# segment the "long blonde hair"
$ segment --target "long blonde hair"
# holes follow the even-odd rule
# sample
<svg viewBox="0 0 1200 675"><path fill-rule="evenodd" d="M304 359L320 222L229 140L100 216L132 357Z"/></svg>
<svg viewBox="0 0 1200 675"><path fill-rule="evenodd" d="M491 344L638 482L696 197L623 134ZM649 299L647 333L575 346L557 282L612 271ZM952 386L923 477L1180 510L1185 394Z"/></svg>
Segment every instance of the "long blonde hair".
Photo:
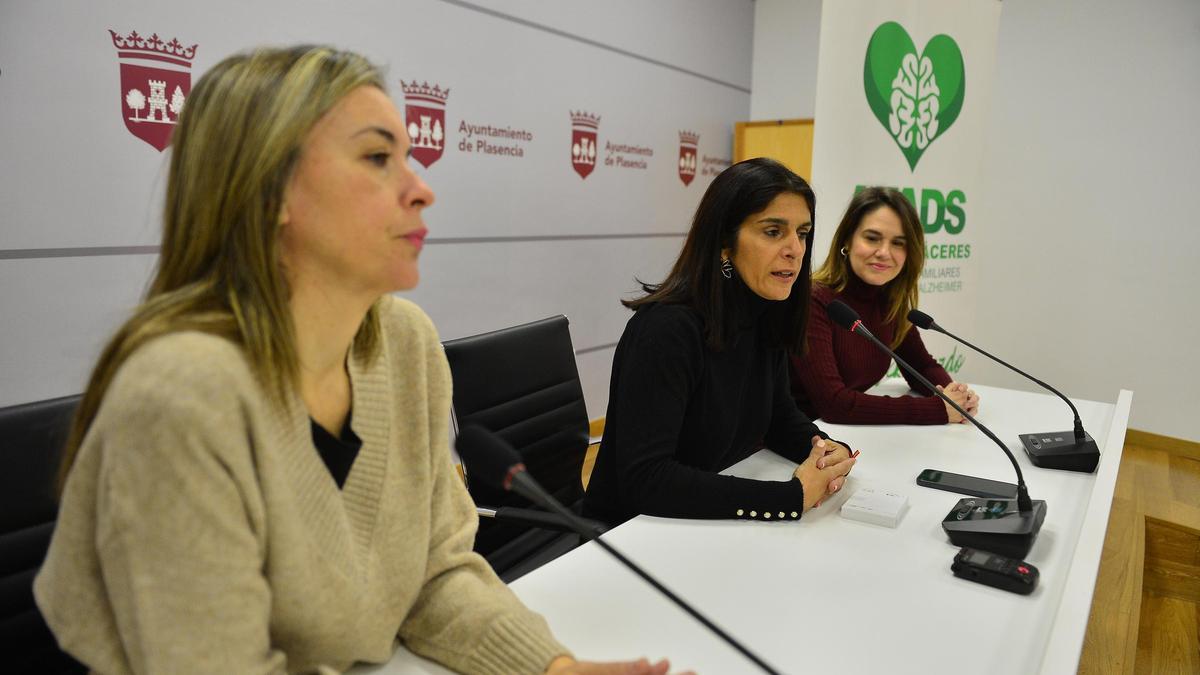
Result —
<svg viewBox="0 0 1200 675"><path fill-rule="evenodd" d="M240 345L265 389L283 403L297 383L297 354L289 304L289 288L280 263L278 242L279 218L286 186L299 157L303 141L317 121L350 91L365 85L386 89L380 71L360 55L320 46L260 49L226 58L203 75L191 90L174 131L163 219L163 238L157 268L144 300L103 349L78 408L65 448L59 475L60 490L114 375L134 351L156 337L188 329L222 336ZM355 336L354 350L369 357L376 353L380 328L377 307L371 308Z"/></svg>
<svg viewBox="0 0 1200 675"><path fill-rule="evenodd" d="M885 320L896 325L896 331L889 347L896 349L912 327L907 318L908 312L918 304L919 283L924 261L924 233L915 208L903 193L893 188L881 187L865 187L853 196L835 232L825 262L813 273L813 282L826 286L837 294L844 290L853 272L846 256L841 254L842 247L848 247L863 218L881 207L889 207L899 216L905 238L906 260L898 276L888 283L884 291L887 295L888 309Z"/></svg>

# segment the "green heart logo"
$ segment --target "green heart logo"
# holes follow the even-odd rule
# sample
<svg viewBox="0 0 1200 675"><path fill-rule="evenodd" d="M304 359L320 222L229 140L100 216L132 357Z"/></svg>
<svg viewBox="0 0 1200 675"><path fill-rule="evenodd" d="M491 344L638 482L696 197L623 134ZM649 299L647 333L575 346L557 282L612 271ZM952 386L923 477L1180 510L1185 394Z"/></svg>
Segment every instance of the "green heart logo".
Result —
<svg viewBox="0 0 1200 675"><path fill-rule="evenodd" d="M956 42L947 35L939 34L931 38L919 56L908 32L897 22L886 22L874 31L867 47L864 68L864 86L868 103L876 117L897 144L913 170L929 145L951 127L961 110L965 94L965 74L962 54Z"/></svg>

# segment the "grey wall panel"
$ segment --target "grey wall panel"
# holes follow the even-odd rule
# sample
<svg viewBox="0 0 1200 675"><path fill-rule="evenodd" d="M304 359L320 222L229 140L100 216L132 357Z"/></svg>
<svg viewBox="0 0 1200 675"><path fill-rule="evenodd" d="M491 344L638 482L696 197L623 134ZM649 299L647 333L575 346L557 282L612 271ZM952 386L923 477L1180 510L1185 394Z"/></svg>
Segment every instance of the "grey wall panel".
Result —
<svg viewBox="0 0 1200 675"><path fill-rule="evenodd" d="M0 176L0 249L83 246L115 246L157 243L161 183L165 170L164 156L126 132L119 111L120 84L116 53L106 28L122 28L126 20L105 16L100 3L53 3L7 2L0 5Z"/></svg>
<svg viewBox="0 0 1200 675"><path fill-rule="evenodd" d="M157 257L140 255L0 261L0 305L3 309L3 319L0 323L0 406L77 393L81 391L103 344L138 303Z"/></svg>
<svg viewBox="0 0 1200 675"><path fill-rule="evenodd" d="M441 159L429 168L429 180L442 197L448 235L480 235L496 233L627 232L629 218L619 217L623 207L601 208L609 196L644 209L638 222L654 229L657 218L692 208L700 188L683 186L674 168L681 129L700 133L700 154L729 158L732 122L747 116L749 96L724 86L438 0L398 4L391 2L355 3L352 16L333 2L281 14L273 4L209 3L201 8L180 3L164 16L160 4L123 3L64 21L61 5L32 3L6 9L0 52L4 96L0 104L0 135L9 149L0 197L7 221L0 235L0 249L76 246L116 246L154 243L166 155L130 138L119 115L121 90L116 53L106 30L157 32L199 45L191 71L193 79L227 54L264 42L328 42L362 51L388 67L388 84L398 104L404 105L400 81L424 80L452 91L446 102L446 148ZM601 117L598 145L623 144L649 148L654 154L646 170L600 167L584 182L570 168L571 110L582 110ZM523 158L460 152L459 142L476 142L457 130L463 123L529 130L534 140L516 143L493 139L495 144L521 147ZM398 41L394 23L369 17L403 18L402 8L419 14L430 30L408 32ZM39 27L62 26L62 39L74 49L45 50ZM498 224L496 216L549 212L554 221L511 216ZM691 45L695 55L709 58L707 50ZM739 44L749 50L748 31Z"/></svg>
<svg viewBox="0 0 1200 675"><path fill-rule="evenodd" d="M594 240L499 244L427 246L421 256L421 283L415 290L399 294L420 304L434 319L444 340L498 328L490 318L498 303L504 305L514 324L539 319L554 313L566 314L571 320L571 330L576 350L617 340L629 313L618 300L640 294L634 277L656 282L662 279L684 240L680 237L631 240Z"/></svg>
<svg viewBox="0 0 1200 675"><path fill-rule="evenodd" d="M628 240L598 240L466 245L432 245L425 248L421 259L422 281L416 290L401 294L422 306L434 320L443 339L462 337L563 313L570 319L573 344L578 352L616 343L631 313L618 300L639 295L635 277L656 283L664 276L682 244L683 237ZM594 418L604 414L612 349L599 349L578 361L590 417Z"/></svg>
<svg viewBox="0 0 1200 675"><path fill-rule="evenodd" d="M755 0L755 32L752 80L751 120L810 118L814 117L822 1L818 0Z"/></svg>
<svg viewBox="0 0 1200 675"><path fill-rule="evenodd" d="M427 246L421 258L422 281L416 290L399 294L421 305L435 322L443 339L462 337L559 314L569 316L575 350L587 352L578 359L590 416L604 415L612 348L631 313L619 304L619 299L638 295L635 277L654 282L662 278L682 243L681 236L635 240L616 239L440 245ZM137 255L0 261L0 302L6 309L6 321L0 323L0 373L4 374L0 391L0 406L79 392L103 343L138 302L151 275L156 255Z"/></svg>
<svg viewBox="0 0 1200 675"><path fill-rule="evenodd" d="M755 2L747 0L609 0L600 3L583 0L447 0L465 6L474 6L501 13L670 64L744 88L750 87L752 50L745 36L752 34Z"/></svg>
<svg viewBox="0 0 1200 675"><path fill-rule="evenodd" d="M629 315L617 302L635 291L634 275L657 282L673 260L704 188L730 158L732 123L747 118L753 5L747 2L559 3L362 0L354 3L103 1L85 3L5 3L0 6L0 271L2 311L21 320L0 327L0 403L12 403L79 391L99 347L140 296L153 263L168 156L130 133L122 103L127 86L109 29L199 45L189 66L168 66L195 79L221 58L256 45L319 41L359 51L386 67L389 89L400 108L407 102L400 80L445 88L443 154L421 171L439 198L426 213L432 236L422 261L423 284L410 294L430 313L446 338L476 333L558 313L569 315L577 349L601 346L579 358L591 415L604 413L611 348ZM599 116L597 166L583 179L571 166L572 110ZM688 185L679 174L680 131L698 132L699 171ZM480 153L478 130L464 132L463 125L518 130L523 138L486 137L491 145L515 147L521 156ZM639 147L645 153L607 150L609 144ZM112 255L132 249L149 255Z"/></svg>

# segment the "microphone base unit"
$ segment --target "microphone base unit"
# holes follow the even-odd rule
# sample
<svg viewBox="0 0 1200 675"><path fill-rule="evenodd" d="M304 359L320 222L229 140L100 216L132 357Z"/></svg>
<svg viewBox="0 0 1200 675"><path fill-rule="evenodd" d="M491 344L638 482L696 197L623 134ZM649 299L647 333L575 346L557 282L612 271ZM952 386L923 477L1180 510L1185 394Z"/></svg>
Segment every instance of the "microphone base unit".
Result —
<svg viewBox="0 0 1200 675"><path fill-rule="evenodd" d="M1022 434L1018 435L1025 452L1033 465L1044 468L1093 473L1098 465L1100 454L1095 440L1085 432L1085 438L1081 441L1076 440L1073 430L1057 432Z"/></svg>
<svg viewBox="0 0 1200 675"><path fill-rule="evenodd" d="M942 526L954 546L984 550L1012 558L1022 559L1026 557L1034 542L1046 515L1046 502L1042 500L1032 500L1032 510L1027 513L1020 512L1016 499L994 499L973 497L961 499L943 520Z"/></svg>

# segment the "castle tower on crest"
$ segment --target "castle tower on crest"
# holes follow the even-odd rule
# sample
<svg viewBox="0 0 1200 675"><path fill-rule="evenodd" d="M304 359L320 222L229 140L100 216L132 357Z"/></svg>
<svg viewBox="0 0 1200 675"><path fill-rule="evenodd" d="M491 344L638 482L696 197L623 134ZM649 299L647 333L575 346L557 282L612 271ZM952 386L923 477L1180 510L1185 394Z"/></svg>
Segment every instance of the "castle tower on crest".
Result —
<svg viewBox="0 0 1200 675"><path fill-rule="evenodd" d="M167 99L165 93L166 84L165 80L152 80L148 81L150 92L148 100L149 102L149 109L145 119L154 121L157 110L159 121L167 122L170 121L167 115Z"/></svg>

